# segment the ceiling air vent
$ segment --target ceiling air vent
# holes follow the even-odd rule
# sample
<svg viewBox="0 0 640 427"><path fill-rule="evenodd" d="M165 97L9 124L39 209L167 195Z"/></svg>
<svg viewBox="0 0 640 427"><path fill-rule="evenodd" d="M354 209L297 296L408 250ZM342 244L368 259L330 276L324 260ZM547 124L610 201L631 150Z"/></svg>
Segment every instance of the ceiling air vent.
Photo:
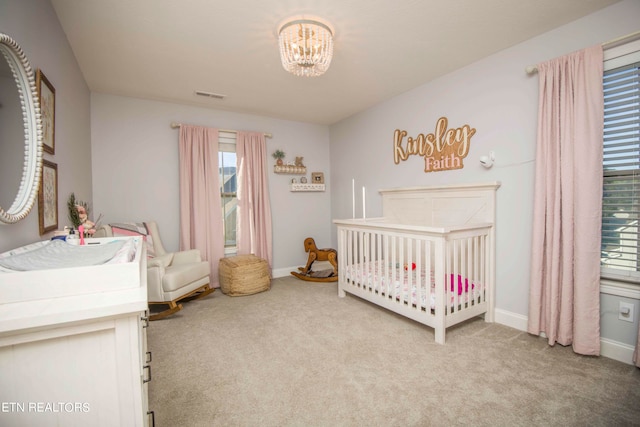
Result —
<svg viewBox="0 0 640 427"><path fill-rule="evenodd" d="M227 96L226 95L218 94L210 92L196 90L195 93L196 95L206 97L223 100L221 99L223 99Z"/></svg>

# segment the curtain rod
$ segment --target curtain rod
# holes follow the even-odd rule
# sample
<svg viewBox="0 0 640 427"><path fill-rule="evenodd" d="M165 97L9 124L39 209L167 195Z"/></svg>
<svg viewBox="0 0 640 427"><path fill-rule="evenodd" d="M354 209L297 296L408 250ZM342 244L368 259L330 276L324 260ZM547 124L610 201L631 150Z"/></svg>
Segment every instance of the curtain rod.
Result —
<svg viewBox="0 0 640 427"><path fill-rule="evenodd" d="M173 122L170 125L172 129L174 129L179 128L182 124L183 123ZM238 131L234 130L231 130L219 129L220 132L232 133L237 134ZM264 133L265 138L272 138L272 134L270 133Z"/></svg>
<svg viewBox="0 0 640 427"><path fill-rule="evenodd" d="M606 49L614 47L623 42L632 41L635 39L640 38L640 31L638 31L633 33L613 39L609 41L602 43L602 48ZM533 65L530 65L525 68L526 74L533 74L538 72L537 66Z"/></svg>

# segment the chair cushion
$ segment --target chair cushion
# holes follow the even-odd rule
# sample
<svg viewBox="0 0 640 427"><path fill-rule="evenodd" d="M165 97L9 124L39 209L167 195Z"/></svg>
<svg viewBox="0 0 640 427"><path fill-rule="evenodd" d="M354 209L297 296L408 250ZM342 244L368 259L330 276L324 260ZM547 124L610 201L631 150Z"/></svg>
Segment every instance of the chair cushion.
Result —
<svg viewBox="0 0 640 427"><path fill-rule="evenodd" d="M152 258L148 260L147 265L149 267L153 267L155 266L165 268L169 266L172 262L174 255L173 253L170 253Z"/></svg>
<svg viewBox="0 0 640 427"><path fill-rule="evenodd" d="M210 266L208 262L204 261L202 262L172 265L166 268L164 277L162 279L162 284L164 292L169 292L177 290L191 283L204 277L209 276L210 272Z"/></svg>

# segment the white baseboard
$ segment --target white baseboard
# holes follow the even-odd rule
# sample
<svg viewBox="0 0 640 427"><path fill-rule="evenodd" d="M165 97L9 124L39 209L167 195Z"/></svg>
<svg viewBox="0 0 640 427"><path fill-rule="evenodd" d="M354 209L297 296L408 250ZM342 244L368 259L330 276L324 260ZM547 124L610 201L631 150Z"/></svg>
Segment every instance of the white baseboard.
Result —
<svg viewBox="0 0 640 427"><path fill-rule="evenodd" d="M272 277L274 278L285 277L290 276L292 271L298 272L300 267L304 267L304 264L296 266L274 269L272 272ZM331 264L327 261L316 261L313 265L313 270L316 271L332 268Z"/></svg>
<svg viewBox="0 0 640 427"><path fill-rule="evenodd" d="M298 271L298 266L294 266L296 267L288 267L276 269L272 270L272 276L273 278L277 278L289 276L291 275L291 271Z"/></svg>
<svg viewBox="0 0 640 427"><path fill-rule="evenodd" d="M634 347L630 345L605 338L601 338L601 356L605 357L628 364L633 364L632 362ZM495 311L495 322L522 331L527 331L527 325L528 317L503 310L497 309Z"/></svg>
<svg viewBox="0 0 640 427"><path fill-rule="evenodd" d="M528 318L525 316L518 314L499 309L495 309L495 313L494 316L495 322L503 325L508 326L521 331L526 331Z"/></svg>
<svg viewBox="0 0 640 427"><path fill-rule="evenodd" d="M601 349L600 354L605 357L625 363L633 365L632 358L633 360L634 347L627 344L604 338L601 338Z"/></svg>

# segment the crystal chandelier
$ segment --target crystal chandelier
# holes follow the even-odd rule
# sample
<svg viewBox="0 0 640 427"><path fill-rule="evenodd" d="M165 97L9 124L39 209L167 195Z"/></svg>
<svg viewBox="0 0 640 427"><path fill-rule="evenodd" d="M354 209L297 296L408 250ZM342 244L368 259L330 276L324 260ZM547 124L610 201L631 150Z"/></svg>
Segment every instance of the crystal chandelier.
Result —
<svg viewBox="0 0 640 427"><path fill-rule="evenodd" d="M278 28L281 61L284 69L298 76L319 76L325 73L330 65L333 53L333 30L329 25L316 19L294 19L286 22Z"/></svg>

